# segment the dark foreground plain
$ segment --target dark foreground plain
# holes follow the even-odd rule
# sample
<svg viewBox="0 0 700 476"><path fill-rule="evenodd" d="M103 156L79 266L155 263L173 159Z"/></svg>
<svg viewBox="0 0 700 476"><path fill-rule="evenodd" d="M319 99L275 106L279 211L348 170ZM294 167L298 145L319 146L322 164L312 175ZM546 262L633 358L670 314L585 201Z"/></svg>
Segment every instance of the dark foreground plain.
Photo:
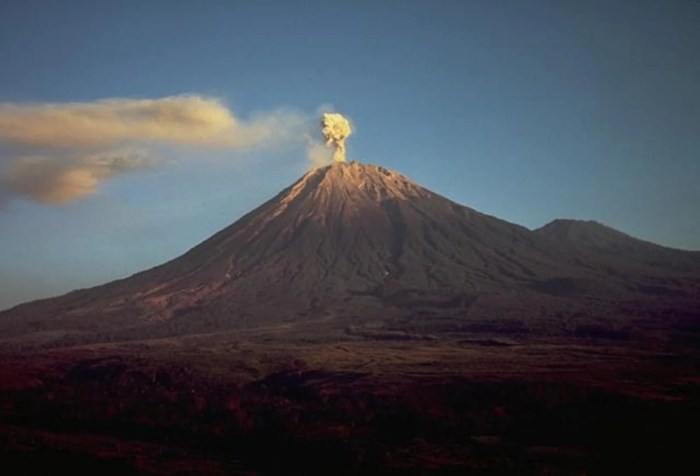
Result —
<svg viewBox="0 0 700 476"><path fill-rule="evenodd" d="M96 471L105 474L681 474L695 462L695 432L700 422L700 375L698 367L700 329L681 319L671 328L643 337L581 330L570 337L535 335L507 327L475 331L410 332L390 326L346 326L342 331L330 320L258 329L175 338L80 346L27 353L17 351L3 355L0 367L0 453L4 461L35 473L58 467L80 473Z"/></svg>
<svg viewBox="0 0 700 476"><path fill-rule="evenodd" d="M634 238L596 222L558 220L533 231L449 201L393 171L354 162L315 169L262 206L174 260L129 278L0 311L0 457L27 473L174 474L509 474L520 475L683 474L696 465L696 439L691 437L700 425L700 253L666 248Z"/></svg>

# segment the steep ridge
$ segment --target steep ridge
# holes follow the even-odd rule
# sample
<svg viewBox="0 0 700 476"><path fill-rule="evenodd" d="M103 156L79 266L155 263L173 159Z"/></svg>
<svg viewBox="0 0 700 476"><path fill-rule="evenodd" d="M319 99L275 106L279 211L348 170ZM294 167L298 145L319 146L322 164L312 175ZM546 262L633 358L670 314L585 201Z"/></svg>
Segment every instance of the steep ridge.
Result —
<svg viewBox="0 0 700 476"><path fill-rule="evenodd" d="M44 333L50 339L64 331L87 332L119 330L123 335L138 335L145 327L169 323L169 332L180 334L210 329L278 324L319 317L404 315L420 307L441 310L455 304L459 309L476 300L505 302L516 296L519 304L505 308L516 313L527 296L603 297L623 300L659 287L688 296L696 291L698 271L694 254L673 250L673 254L656 253L661 261L671 257L660 285L657 273L647 272L646 248L631 241L628 255L616 251L613 260L605 248L619 236L613 229L599 233L565 232L561 224L551 224L534 232L455 203L421 187L401 175L380 167L352 162L331 165L308 172L286 190L178 258L163 265L122 280L55 298L22 305L0 314L0 334Z"/></svg>

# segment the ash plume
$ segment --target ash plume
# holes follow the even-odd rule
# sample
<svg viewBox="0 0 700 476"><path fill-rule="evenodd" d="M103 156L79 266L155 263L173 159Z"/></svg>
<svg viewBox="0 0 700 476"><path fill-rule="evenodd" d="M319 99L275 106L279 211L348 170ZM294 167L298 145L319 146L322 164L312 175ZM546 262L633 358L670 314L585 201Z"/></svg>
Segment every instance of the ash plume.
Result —
<svg viewBox="0 0 700 476"><path fill-rule="evenodd" d="M7 199L12 196L17 196L47 205L61 205L94 194L102 182L114 176L151 168L155 163L154 159L142 151L125 149L105 152L80 157L30 156L18 158L0 179L0 206L3 201L3 195Z"/></svg>
<svg viewBox="0 0 700 476"><path fill-rule="evenodd" d="M339 162L345 162L345 140L352 132L349 121L345 117L340 114L334 113L323 113L321 120L322 133L326 145L331 145L334 147L333 160Z"/></svg>
<svg viewBox="0 0 700 476"><path fill-rule="evenodd" d="M104 182L119 175L146 170L166 162L156 161L151 157L185 151L194 156L193 148L235 152L292 145L301 141L301 135L311 127L311 117L287 108L255 114L243 120L239 118L219 98L188 94L151 99L113 98L82 102L44 103L14 103L0 102L0 207L13 199L24 199L47 205L60 205L95 194Z"/></svg>
<svg viewBox="0 0 700 476"><path fill-rule="evenodd" d="M32 103L28 104L0 103L0 144L34 147L69 149L99 147L129 144L157 144L228 149L241 149L265 145L297 135L304 118L291 111L279 110L257 115L245 121L235 117L233 113L220 99L195 95L182 95L153 99L112 98L86 102L66 103Z"/></svg>

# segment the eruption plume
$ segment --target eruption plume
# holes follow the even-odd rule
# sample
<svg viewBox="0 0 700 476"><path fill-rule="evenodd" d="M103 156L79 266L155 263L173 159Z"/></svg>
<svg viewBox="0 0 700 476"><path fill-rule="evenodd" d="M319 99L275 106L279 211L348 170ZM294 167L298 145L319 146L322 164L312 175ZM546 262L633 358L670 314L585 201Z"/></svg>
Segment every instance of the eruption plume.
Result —
<svg viewBox="0 0 700 476"><path fill-rule="evenodd" d="M333 160L339 162L345 162L345 140L352 132L349 121L345 117L340 114L334 113L323 113L321 120L322 132L326 145L332 145L335 149L333 155Z"/></svg>

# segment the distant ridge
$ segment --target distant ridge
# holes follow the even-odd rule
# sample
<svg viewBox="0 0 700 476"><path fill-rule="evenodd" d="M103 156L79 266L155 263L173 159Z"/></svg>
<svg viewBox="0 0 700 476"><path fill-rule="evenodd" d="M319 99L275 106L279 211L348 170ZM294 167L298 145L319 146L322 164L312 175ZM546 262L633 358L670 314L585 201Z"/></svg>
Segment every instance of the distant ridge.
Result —
<svg viewBox="0 0 700 476"><path fill-rule="evenodd" d="M586 250L614 256L619 259L656 266L690 271L700 266L700 252L679 250L666 247L632 237L619 231L592 220L586 221L567 219L557 219L534 231L538 235L547 239L576 247L581 250Z"/></svg>

